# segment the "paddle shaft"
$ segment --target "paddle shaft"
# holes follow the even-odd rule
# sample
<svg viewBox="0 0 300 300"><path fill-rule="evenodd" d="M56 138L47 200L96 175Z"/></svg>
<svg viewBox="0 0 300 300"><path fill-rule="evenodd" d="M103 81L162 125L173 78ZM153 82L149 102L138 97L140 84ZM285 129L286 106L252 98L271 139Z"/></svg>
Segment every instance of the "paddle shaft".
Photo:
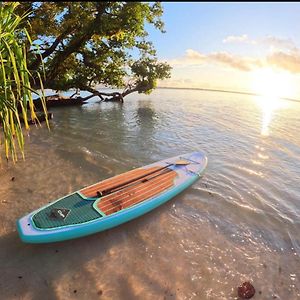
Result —
<svg viewBox="0 0 300 300"><path fill-rule="evenodd" d="M97 192L97 195L100 196L106 196L119 191L126 189L126 188L134 186L140 183L143 183L148 181L157 177L165 174L173 170L171 169L165 169L160 171L162 171L163 172L154 175L154 176L146 178L141 178L140 180L136 180L128 184L120 186L119 188L110 189L106 194L100 193L102 192Z"/></svg>
<svg viewBox="0 0 300 300"><path fill-rule="evenodd" d="M108 189L101 191L97 191L97 195L100 196L105 196L109 194L120 190L128 187L128 184L132 183L136 184L139 180L144 178L148 176L163 170L166 169L171 166L176 164L177 163L172 163L158 169L142 175L127 181L122 183L123 184L116 185ZM146 179L148 180L153 178L155 177L150 177L152 178ZM157 174L160 175L162 174Z"/></svg>

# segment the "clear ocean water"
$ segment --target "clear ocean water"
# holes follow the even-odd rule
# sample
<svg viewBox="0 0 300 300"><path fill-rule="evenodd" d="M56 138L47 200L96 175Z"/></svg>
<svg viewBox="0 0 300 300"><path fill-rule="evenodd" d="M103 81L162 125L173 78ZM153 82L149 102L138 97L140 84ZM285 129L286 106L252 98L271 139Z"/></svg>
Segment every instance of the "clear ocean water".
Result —
<svg viewBox="0 0 300 300"><path fill-rule="evenodd" d="M262 97L204 91L159 89L148 96L135 94L127 97L124 104L114 103L97 103L97 97L80 107L58 108L49 109L54 114L50 132L43 123L42 128L32 127L26 139L26 161L19 160L16 165L3 163L0 171L0 190L2 197L0 204L0 259L1 263L0 288L4 299L237 299L237 288L243 281L251 281L256 290L255 299L300 299L300 103L281 100L276 106ZM191 187L164 205L142 217L110 230L76 240L44 245L25 245L18 239L15 222L18 218L39 207L66 194L109 177L152 162L182 153L203 150L208 155L208 167L203 177Z"/></svg>

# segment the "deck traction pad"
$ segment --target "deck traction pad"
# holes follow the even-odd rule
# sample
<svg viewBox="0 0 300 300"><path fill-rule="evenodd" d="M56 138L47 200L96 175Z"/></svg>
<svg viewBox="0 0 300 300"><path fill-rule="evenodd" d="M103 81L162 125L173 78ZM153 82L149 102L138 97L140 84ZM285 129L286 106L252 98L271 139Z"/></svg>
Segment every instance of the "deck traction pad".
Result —
<svg viewBox="0 0 300 300"><path fill-rule="evenodd" d="M36 227L43 229L47 229L64 226L78 224L93 220L102 217L93 207L94 201L88 200L84 200L78 193L74 193L67 196L52 204L36 213L33 217L33 221ZM53 209L65 209L70 211L65 219L61 218L54 218L52 213Z"/></svg>

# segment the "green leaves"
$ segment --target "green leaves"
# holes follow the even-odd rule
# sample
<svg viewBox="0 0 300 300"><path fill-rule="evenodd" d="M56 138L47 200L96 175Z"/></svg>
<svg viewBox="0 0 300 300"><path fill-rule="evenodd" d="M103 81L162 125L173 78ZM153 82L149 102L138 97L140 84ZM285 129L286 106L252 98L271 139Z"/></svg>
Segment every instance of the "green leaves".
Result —
<svg viewBox="0 0 300 300"><path fill-rule="evenodd" d="M32 96L32 89L30 83L30 79L31 75L28 70L27 65L26 47L23 43L24 36L30 45L31 41L28 33L23 25L24 18L14 13L19 4L10 2L0 4L0 82L1 86L0 91L0 147L5 147L5 155L7 159L10 157L16 162L19 149L24 159L24 146L23 127L21 124L21 116L23 121L25 129L29 129L28 118L38 121L34 108Z"/></svg>
<svg viewBox="0 0 300 300"><path fill-rule="evenodd" d="M156 87L158 79L170 78L171 74L170 75L171 67L166 63L162 62L158 62L156 58L144 57L134 62L131 66L132 75L135 81L135 90L140 93L144 93L149 94Z"/></svg>
<svg viewBox="0 0 300 300"><path fill-rule="evenodd" d="M120 2L113 1L109 2L27 2L19 4L18 11L22 14L28 11L29 5L31 12L28 18L32 27L27 28L34 42L40 45L42 58L31 50L29 57L29 71L40 70L40 66L44 62L46 78L43 86L55 90L67 90L71 88L88 89L99 84L120 88L126 85L125 78L133 74L136 81L136 75L127 71L131 65L132 56L138 61L147 57L155 61L156 52L151 42L147 40L148 35L145 24L150 23L159 30L163 32L163 23L161 19L163 12L160 2L151 3L143 2ZM158 78L163 78L163 73L155 75L158 71L150 67L148 75L153 77L153 82ZM39 87L38 80L31 80L35 87ZM33 79L37 79L36 74ZM154 82L151 86L155 86Z"/></svg>

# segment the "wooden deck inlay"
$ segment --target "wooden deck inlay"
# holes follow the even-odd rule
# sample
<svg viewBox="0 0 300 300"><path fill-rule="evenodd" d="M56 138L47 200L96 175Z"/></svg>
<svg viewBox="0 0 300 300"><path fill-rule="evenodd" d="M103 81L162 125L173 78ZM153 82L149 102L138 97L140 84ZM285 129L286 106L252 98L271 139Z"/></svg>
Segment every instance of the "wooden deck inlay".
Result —
<svg viewBox="0 0 300 300"><path fill-rule="evenodd" d="M107 215L111 214L139 203L152 197L159 194L169 188L173 186L174 180L177 175L176 171L171 171L161 170L162 175L157 176L160 172L155 173L155 178L149 180L145 182L141 182L135 185L127 187L125 189L103 197L97 205L98 209L99 209ZM154 176L154 173L148 177Z"/></svg>
<svg viewBox="0 0 300 300"><path fill-rule="evenodd" d="M163 167L161 166L157 166L159 167L154 167L147 169L138 169L132 170L127 172L113 177L102 181L91 186L85 188L81 190L80 191L81 194L86 197L97 197L97 191L101 191L104 190L109 189L117 185L121 184L138 177L148 173L150 173ZM148 176L152 176L159 173L159 170L158 172Z"/></svg>

